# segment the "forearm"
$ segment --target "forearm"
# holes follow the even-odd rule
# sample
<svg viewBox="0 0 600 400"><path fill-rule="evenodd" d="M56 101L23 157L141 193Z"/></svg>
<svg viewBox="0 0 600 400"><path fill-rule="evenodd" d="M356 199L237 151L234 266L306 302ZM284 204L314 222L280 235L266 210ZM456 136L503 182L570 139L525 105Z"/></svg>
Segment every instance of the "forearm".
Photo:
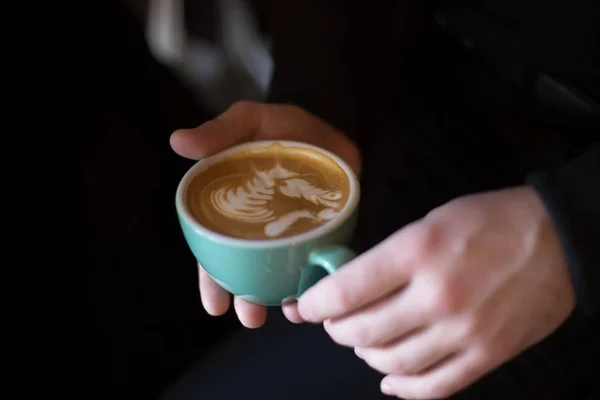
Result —
<svg viewBox="0 0 600 400"><path fill-rule="evenodd" d="M598 318L600 313L600 142L597 142L580 157L556 168L530 174L526 181L533 186L542 199L546 206L564 249L575 290L579 309L591 318Z"/></svg>

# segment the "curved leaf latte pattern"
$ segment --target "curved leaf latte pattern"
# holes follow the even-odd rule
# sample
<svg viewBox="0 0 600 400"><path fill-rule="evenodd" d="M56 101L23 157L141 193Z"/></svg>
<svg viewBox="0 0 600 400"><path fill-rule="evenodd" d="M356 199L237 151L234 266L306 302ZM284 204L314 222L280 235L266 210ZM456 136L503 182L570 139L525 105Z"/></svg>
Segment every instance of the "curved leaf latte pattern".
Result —
<svg viewBox="0 0 600 400"><path fill-rule="evenodd" d="M229 218L248 223L270 223L265 226L265 235L272 237L281 235L298 219L305 218L323 221L333 218L337 213L333 209L339 207L339 200L343 197L339 191L330 191L316 187L302 179L296 177L300 174L285 169L278 164L269 171L260 171L253 167L255 177L242 185L235 188L220 188L212 192L210 196L211 202L215 209L225 216ZM277 217L269 206L269 202L273 199L276 189L283 195L294 198L302 198L315 204L326 207L327 212L315 213L305 210L299 209ZM281 181L278 188L276 186L278 181Z"/></svg>

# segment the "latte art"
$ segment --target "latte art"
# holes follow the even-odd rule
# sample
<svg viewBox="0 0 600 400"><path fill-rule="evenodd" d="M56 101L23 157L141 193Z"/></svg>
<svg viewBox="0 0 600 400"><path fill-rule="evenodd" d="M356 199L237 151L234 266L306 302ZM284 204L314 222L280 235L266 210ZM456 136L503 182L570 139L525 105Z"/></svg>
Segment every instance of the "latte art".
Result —
<svg viewBox="0 0 600 400"><path fill-rule="evenodd" d="M285 195L291 197L302 197L309 201L313 202L315 204L319 204L330 207L339 207L339 201L342 197L341 191L330 191L312 186L309 182L301 179L290 179L283 182L280 186L280 191Z"/></svg>
<svg viewBox="0 0 600 400"><path fill-rule="evenodd" d="M237 237L257 239L286 237L313 229L336 217L347 201L349 192L349 181L343 170L335 162L324 155L313 150L301 148L285 148L280 145L273 145L268 148L245 152L221 161L196 177L190 188L189 205L192 212L199 222L218 232Z"/></svg>
<svg viewBox="0 0 600 400"><path fill-rule="evenodd" d="M227 217L245 222L264 222L273 220L275 217L274 213L268 206L269 201L273 200L275 189L276 179L296 176L297 174L285 170L278 164L271 170L267 172L257 171L254 165L251 164L255 177L244 185L233 189L222 188L214 190L210 195L211 204L217 210Z"/></svg>
<svg viewBox="0 0 600 400"><path fill-rule="evenodd" d="M297 221L302 218L325 221L335 217L338 213L333 209L340 207L339 201L342 197L340 191L332 192L315 187L305 180L295 177L300 174L284 169L278 162L270 171L259 171L251 164L255 177L244 185L233 189L222 188L214 190L210 195L211 205L226 217L248 223L259 223L270 222L264 226L264 234L269 237L275 237L281 235ZM329 207L317 213L304 209L295 210L279 216L269 207L269 203L273 200L276 189L282 194L291 198L302 198L314 204Z"/></svg>

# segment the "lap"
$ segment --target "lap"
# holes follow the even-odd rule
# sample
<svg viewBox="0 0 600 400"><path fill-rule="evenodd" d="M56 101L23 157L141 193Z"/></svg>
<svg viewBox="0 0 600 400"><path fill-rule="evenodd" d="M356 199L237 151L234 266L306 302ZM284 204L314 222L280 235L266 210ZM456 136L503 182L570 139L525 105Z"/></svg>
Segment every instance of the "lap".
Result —
<svg viewBox="0 0 600 400"><path fill-rule="evenodd" d="M379 383L383 376L367 367L350 349L335 345L326 334L322 326L305 324L294 325L284 320L278 311L274 311L279 315L271 317L265 326L255 331L245 331L241 332L200 362L162 395L161 400L258 398L265 400L328 399L338 398L363 400L384 398L379 391Z"/></svg>
<svg viewBox="0 0 600 400"><path fill-rule="evenodd" d="M383 376L371 369L349 349L336 345L326 334L321 325L294 325L284 320L277 310L265 327L255 331L244 331L233 337L193 367L161 396L160 400L259 398L266 400L334 399L363 400L385 398L379 391L379 384ZM548 400L585 399L589 388L582 384L587 380L579 374L587 372L590 381L593 373L590 353L580 341L585 338L573 336L569 331L577 321L571 319L564 327L545 341L496 370L463 392L453 397L454 400L521 400L541 399ZM590 368L574 362L589 363ZM587 359L583 352L588 352Z"/></svg>

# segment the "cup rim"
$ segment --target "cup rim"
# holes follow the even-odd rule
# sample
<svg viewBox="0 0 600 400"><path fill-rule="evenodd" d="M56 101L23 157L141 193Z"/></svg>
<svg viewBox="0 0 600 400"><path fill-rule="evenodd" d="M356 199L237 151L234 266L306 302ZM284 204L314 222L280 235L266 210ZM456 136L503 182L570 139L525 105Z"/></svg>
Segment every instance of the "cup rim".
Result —
<svg viewBox="0 0 600 400"><path fill-rule="evenodd" d="M357 176L350 166L338 156L327 150L307 143L287 140L261 140L235 145L215 154L199 160L187 171L179 182L176 194L176 208L179 215L188 224L192 227L195 233L208 238L212 241L237 247L254 248L267 248L293 246L325 235L333 231L349 219L358 206L360 195L360 186ZM314 229L300 234L278 239L246 239L229 236L216 232L200 224L192 215L188 207L186 199L188 186L191 181L198 173L203 171L215 163L220 161L226 157L247 149L266 147L276 143L286 147L298 147L311 149L319 152L329 157L343 169L349 179L350 187L350 193L349 198L337 217Z"/></svg>

